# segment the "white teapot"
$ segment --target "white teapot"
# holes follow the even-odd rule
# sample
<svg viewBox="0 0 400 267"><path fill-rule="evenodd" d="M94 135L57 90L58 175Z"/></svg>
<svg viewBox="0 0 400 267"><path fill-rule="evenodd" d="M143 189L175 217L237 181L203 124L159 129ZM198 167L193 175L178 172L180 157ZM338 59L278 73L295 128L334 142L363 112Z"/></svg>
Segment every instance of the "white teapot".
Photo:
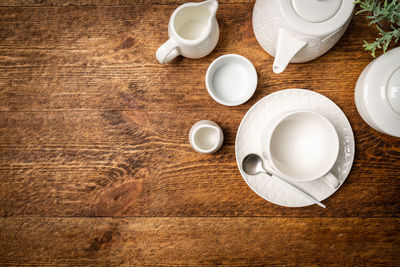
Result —
<svg viewBox="0 0 400 267"><path fill-rule="evenodd" d="M400 137L400 47L391 50L372 61L362 72L357 82L355 89L355 101L357 109L364 121L370 126L379 132L391 135L396 137Z"/></svg>
<svg viewBox="0 0 400 267"><path fill-rule="evenodd" d="M310 61L320 56L333 47L343 34L347 27L351 19L354 7L353 0L257 0L254 7L253 14L253 30L258 41L265 51L275 58L272 70L276 73L280 73L285 69L289 62L296 63L300 63Z"/></svg>

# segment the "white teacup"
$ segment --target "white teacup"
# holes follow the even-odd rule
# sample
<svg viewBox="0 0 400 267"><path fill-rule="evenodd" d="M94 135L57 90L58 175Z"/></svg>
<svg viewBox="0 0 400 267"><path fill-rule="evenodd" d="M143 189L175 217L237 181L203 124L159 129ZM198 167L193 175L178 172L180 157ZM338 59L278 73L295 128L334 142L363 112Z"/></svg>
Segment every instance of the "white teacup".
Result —
<svg viewBox="0 0 400 267"><path fill-rule="evenodd" d="M279 176L296 181L311 181L323 177L326 182L334 188L336 188L341 184L338 180L330 171L335 163L339 152L339 140L338 135L334 127L328 119L318 113L310 111L291 111L280 114L276 117L267 125L266 156L268 160L269 167L274 170Z"/></svg>
<svg viewBox="0 0 400 267"><path fill-rule="evenodd" d="M204 57L210 53L215 47L219 38L219 27L216 18L216 14L218 7L218 2L215 0L210 0L198 3L187 3L180 6L173 12L168 25L169 40L162 45L156 52L156 57L159 62L164 64L169 62L179 55L192 59Z"/></svg>
<svg viewBox="0 0 400 267"><path fill-rule="evenodd" d="M222 130L219 125L212 121L208 120L201 120L194 124L191 128L189 134L189 141L193 149L197 152L205 154L210 154L216 152L221 146L223 142L224 138Z"/></svg>

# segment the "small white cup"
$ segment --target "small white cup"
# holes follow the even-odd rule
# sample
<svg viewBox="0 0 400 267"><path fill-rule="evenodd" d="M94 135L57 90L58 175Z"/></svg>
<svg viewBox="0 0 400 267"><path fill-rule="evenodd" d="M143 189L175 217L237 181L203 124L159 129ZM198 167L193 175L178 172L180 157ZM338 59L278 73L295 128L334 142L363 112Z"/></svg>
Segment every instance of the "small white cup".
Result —
<svg viewBox="0 0 400 267"><path fill-rule="evenodd" d="M250 99L256 90L258 79L256 70L253 64L246 58L240 55L234 54L228 54L219 57L211 63L207 70L205 80L207 90L211 97L217 102L223 105L230 106L236 106L244 103Z"/></svg>
<svg viewBox="0 0 400 267"><path fill-rule="evenodd" d="M218 2L215 0L209 0L198 3L187 3L180 6L175 10L171 16L168 27L169 39L157 50L156 55L157 60L163 64L169 62L179 55L194 59L203 57L209 54L215 47L219 38L219 27L215 16L218 8Z"/></svg>
<svg viewBox="0 0 400 267"><path fill-rule="evenodd" d="M220 127L215 122L207 120L201 120L194 124L191 129L189 133L189 141L191 145L194 150L200 153L206 154L210 154L215 152L221 147L224 138L223 133Z"/></svg>
<svg viewBox="0 0 400 267"><path fill-rule="evenodd" d="M326 182L334 188L336 188L341 184L338 180L330 171L335 163L339 152L339 140L338 135L334 127L328 119L318 113L310 111L292 111L282 113L273 119L267 128L266 153L270 167L277 172L278 175L296 181L311 181L323 177Z"/></svg>

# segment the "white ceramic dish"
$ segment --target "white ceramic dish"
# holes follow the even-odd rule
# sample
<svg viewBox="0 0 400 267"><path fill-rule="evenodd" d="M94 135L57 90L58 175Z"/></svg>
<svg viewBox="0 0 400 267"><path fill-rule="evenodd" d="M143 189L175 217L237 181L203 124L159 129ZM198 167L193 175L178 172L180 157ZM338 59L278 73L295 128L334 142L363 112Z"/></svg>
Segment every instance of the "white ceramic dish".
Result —
<svg viewBox="0 0 400 267"><path fill-rule="evenodd" d="M339 154L335 164L330 171L339 181L342 186L350 171L353 163L355 148L354 138L352 128L345 115L337 105L324 96L309 90L299 89L289 89L276 92L265 97L256 103L247 113L244 117L239 127L236 138L235 150L237 163L242 177L253 191L263 198L278 205L289 207L300 207L312 205L312 202L284 187L281 184L265 174L260 174L253 176L246 175L241 168L241 163L246 155L251 153L255 153L262 156L266 165L267 163L265 147L263 144L265 137L265 129L272 118L283 112L295 110L307 110L319 113L328 119L336 129L339 137ZM311 181L294 181L290 180L291 183L320 201L322 201L332 195L339 187L334 188L328 184L325 177Z"/></svg>
<svg viewBox="0 0 400 267"><path fill-rule="evenodd" d="M234 54L230 54L219 57L211 63L207 71L205 80L207 89L211 97L218 103L228 106L234 106L242 104L249 100L256 90L257 84L257 73L253 65L249 60L242 56Z"/></svg>
<svg viewBox="0 0 400 267"><path fill-rule="evenodd" d="M206 154L210 154L216 152L221 146L223 142L224 138L222 130L219 125L212 121L206 120L201 120L194 124L191 129L189 133L189 141L191 145L194 150L200 153Z"/></svg>

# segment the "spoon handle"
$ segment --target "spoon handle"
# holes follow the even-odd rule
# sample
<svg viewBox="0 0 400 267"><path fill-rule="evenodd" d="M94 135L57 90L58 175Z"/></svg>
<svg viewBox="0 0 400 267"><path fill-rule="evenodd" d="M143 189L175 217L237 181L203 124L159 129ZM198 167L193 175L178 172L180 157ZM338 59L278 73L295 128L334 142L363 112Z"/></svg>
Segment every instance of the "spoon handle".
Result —
<svg viewBox="0 0 400 267"><path fill-rule="evenodd" d="M284 185L290 188L294 191L295 191L299 194L303 196L313 202L313 203L318 205L323 208L326 208L326 206L310 195L301 190L295 186L278 177L279 176L271 175L274 179L280 182Z"/></svg>

